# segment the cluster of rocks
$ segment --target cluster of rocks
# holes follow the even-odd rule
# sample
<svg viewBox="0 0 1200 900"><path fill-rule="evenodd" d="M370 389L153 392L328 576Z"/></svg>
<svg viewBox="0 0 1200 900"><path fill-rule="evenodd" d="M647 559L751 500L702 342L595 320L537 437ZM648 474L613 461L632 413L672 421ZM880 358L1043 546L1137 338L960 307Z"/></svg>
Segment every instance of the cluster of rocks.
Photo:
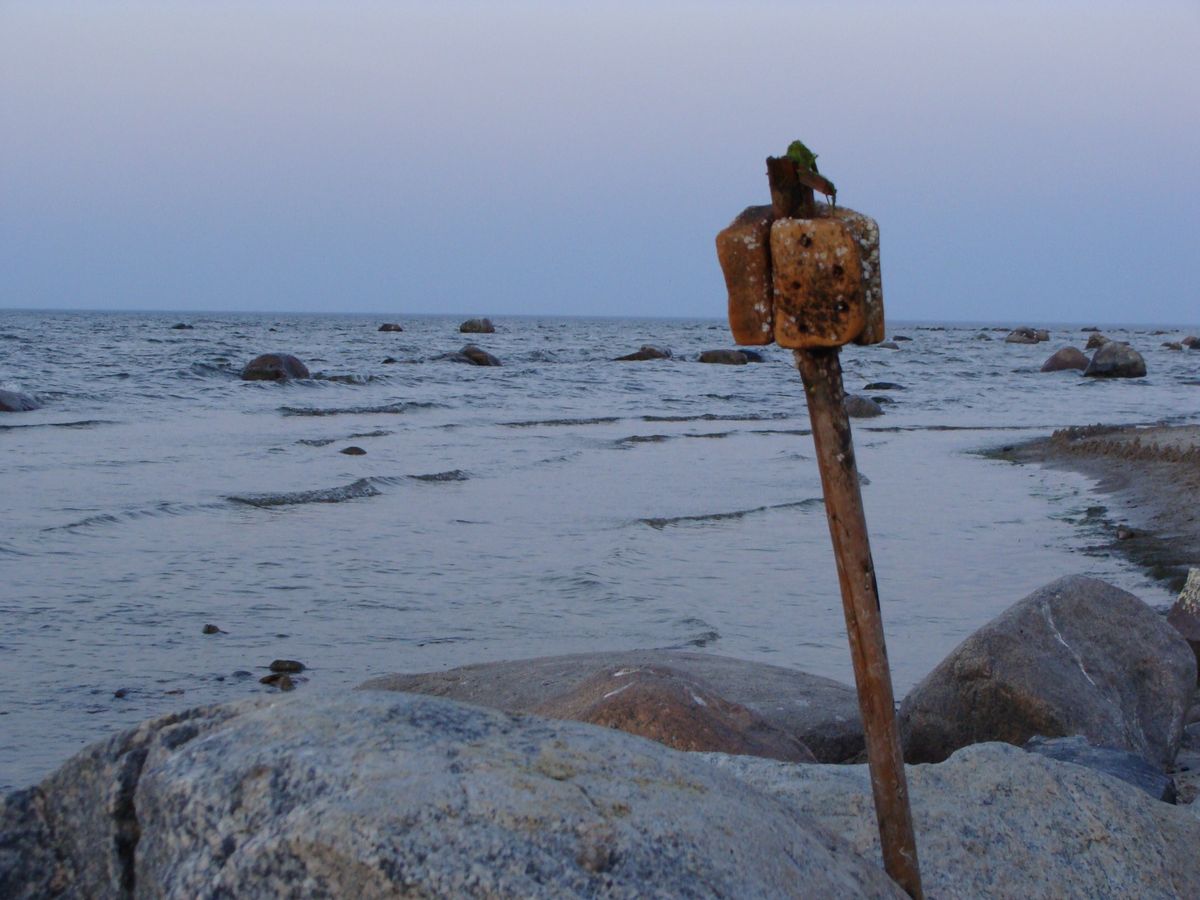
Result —
<svg viewBox="0 0 1200 900"><path fill-rule="evenodd" d="M200 709L153 720L80 753L40 785L0 799L0 896L393 896L905 896L883 873L861 725L854 690L802 672L692 652L658 650L545 658L375 679L348 698L333 700L290 694ZM1196 655L1168 621L1132 595L1094 579L1071 576L1036 591L970 637L905 698L900 717L908 762L908 781L927 896L1196 896L1200 891L1200 817L1172 803L1165 768L1176 757L1197 678Z"/></svg>
<svg viewBox="0 0 1200 900"><path fill-rule="evenodd" d="M1041 368L1042 373L1069 370L1081 370L1085 376L1111 378L1144 377L1147 372L1145 358L1127 343L1107 339L1095 332L1089 339L1087 349L1096 348L1091 358L1077 348L1070 346L1061 348L1045 361ZM1097 343L1092 342L1099 337L1104 338Z"/></svg>

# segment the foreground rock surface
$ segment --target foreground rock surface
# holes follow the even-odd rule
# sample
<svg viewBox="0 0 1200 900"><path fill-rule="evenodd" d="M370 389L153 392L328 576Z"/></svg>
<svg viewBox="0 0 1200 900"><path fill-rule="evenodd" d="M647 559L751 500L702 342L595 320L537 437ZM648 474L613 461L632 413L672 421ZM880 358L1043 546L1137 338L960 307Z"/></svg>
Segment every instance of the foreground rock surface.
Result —
<svg viewBox="0 0 1200 900"><path fill-rule="evenodd" d="M1164 802L1175 803L1177 794L1174 780L1160 769L1138 755L1122 750L1091 745L1080 734L1069 737L1055 738L1034 737L1024 747L1027 751L1060 761L1067 762L1100 772L1135 786L1152 798Z"/></svg>
<svg viewBox="0 0 1200 900"><path fill-rule="evenodd" d="M692 756L602 728L506 714L428 697L361 693L334 701L284 699L206 708L150 722L79 754L39 787L10 795L0 803L0 896L194 897L530 897L759 896L904 897L876 865L851 852L843 841L807 824L787 805Z"/></svg>
<svg viewBox="0 0 1200 900"><path fill-rule="evenodd" d="M1128 750L1166 768L1179 748L1186 711L1195 685L1197 661L1181 636L1140 599L1105 582L1082 576L1068 576L1038 590L971 635L907 695L900 710L900 726L907 762L938 762L965 745L993 740L1021 745L1036 735L1055 737L1083 734L1092 744Z"/></svg>
<svg viewBox="0 0 1200 900"><path fill-rule="evenodd" d="M604 653L577 654L473 665L440 672L383 676L364 683L360 689L404 691L434 695L514 712L530 712L576 690L589 679L607 672L643 667L666 667L707 683L728 702L744 706L782 732L802 742L820 762L842 762L858 757L865 745L855 689L832 680L791 669L710 654L657 649Z"/></svg>
<svg viewBox="0 0 1200 900"><path fill-rule="evenodd" d="M924 890L928 898L975 900L979 898L1187 898L1200 896L1200 822L1187 809L1155 801L1131 785L1081 767L1048 759L1005 744L989 743L964 748L942 764L906 767ZM805 766L745 757L705 755L718 766L783 799L800 813L843 837L867 858L878 859L881 854L867 766Z"/></svg>

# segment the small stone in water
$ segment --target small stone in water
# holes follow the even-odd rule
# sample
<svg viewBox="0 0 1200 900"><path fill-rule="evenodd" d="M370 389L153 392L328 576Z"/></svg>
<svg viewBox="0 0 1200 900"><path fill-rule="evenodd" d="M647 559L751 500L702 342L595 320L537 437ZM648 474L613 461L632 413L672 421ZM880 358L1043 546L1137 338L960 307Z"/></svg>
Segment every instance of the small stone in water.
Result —
<svg viewBox="0 0 1200 900"><path fill-rule="evenodd" d="M114 698L121 699L127 696L128 692L128 689L122 688L114 691L113 696Z"/></svg>
<svg viewBox="0 0 1200 900"><path fill-rule="evenodd" d="M232 673L232 677L245 678L252 677L253 673L249 671L245 670L237 670Z"/></svg>
<svg viewBox="0 0 1200 900"><path fill-rule="evenodd" d="M304 671L306 667L303 663L295 660L283 659L275 659L269 666L270 671L274 673L298 673Z"/></svg>
<svg viewBox="0 0 1200 900"><path fill-rule="evenodd" d="M283 691L289 691L295 688L295 683L288 674L282 673L273 673L259 679L262 684L272 685L277 687Z"/></svg>
<svg viewBox="0 0 1200 900"><path fill-rule="evenodd" d="M202 633L206 635L225 633L221 628L213 624L205 624L202 629Z"/></svg>
<svg viewBox="0 0 1200 900"><path fill-rule="evenodd" d="M366 455L366 451L358 446L349 446L339 451L340 453L348 455Z"/></svg>

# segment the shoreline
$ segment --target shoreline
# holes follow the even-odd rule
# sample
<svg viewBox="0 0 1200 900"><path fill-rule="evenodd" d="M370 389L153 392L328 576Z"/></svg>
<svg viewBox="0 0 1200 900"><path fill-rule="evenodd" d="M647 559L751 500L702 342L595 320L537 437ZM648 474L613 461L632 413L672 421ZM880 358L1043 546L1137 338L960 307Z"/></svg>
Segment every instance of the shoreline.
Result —
<svg viewBox="0 0 1200 900"><path fill-rule="evenodd" d="M1109 502L1097 511L1110 541L1095 548L1124 556L1175 592L1181 591L1190 567L1200 566L1200 425L1110 426L1096 425L1061 429L1046 437L995 449L984 454L990 458L1073 471L1095 479L1096 490L1108 496Z"/></svg>

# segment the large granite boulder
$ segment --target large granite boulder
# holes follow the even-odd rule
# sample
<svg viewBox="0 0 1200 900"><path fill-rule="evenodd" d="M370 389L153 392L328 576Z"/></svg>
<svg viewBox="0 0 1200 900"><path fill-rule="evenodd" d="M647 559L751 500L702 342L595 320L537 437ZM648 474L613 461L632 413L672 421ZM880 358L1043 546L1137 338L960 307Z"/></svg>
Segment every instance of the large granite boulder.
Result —
<svg viewBox="0 0 1200 900"><path fill-rule="evenodd" d="M153 721L86 750L36 788L8 795L0 804L0 895L6 898L83 897L389 898L394 897L904 897L877 865L848 850L846 843L807 823L786 804L692 756L604 728L507 714L429 697L374 693L329 700L289 697L212 707Z"/></svg>
<svg viewBox="0 0 1200 900"><path fill-rule="evenodd" d="M1144 377L1147 373L1145 361L1141 354L1125 343L1116 341L1109 341L1096 350L1088 367L1084 372L1084 376L1119 378Z"/></svg>
<svg viewBox="0 0 1200 900"><path fill-rule="evenodd" d="M1139 755L1123 750L1091 745L1081 734L1068 737L1046 738L1037 735L1024 745L1024 749L1062 762L1067 762L1097 771L1135 786L1157 801L1176 803L1177 792L1173 778L1162 770Z"/></svg>
<svg viewBox="0 0 1200 900"><path fill-rule="evenodd" d="M465 321L460 325L459 330L462 333L495 333L495 326L489 318L474 318Z"/></svg>
<svg viewBox="0 0 1200 900"><path fill-rule="evenodd" d="M1092 744L1128 750L1164 767L1171 763L1179 746L1186 712L1196 683L1196 660L1184 639L1157 613L1133 595L1097 579L1069 575L1038 590L971 635L908 694L900 709L900 725L907 762L939 762L961 747L985 741L1001 741L1021 745L1036 735L1055 737L1083 734Z"/></svg>
<svg viewBox="0 0 1200 900"><path fill-rule="evenodd" d="M815 757L802 743L742 705L728 701L704 681L674 668L647 665L606 667L571 690L539 704L533 711L538 715L599 725L642 736L678 750L747 754L794 762L816 762Z"/></svg>
<svg viewBox="0 0 1200 900"><path fill-rule="evenodd" d="M1185 808L1153 800L1137 788L1098 772L1033 754L1005 744L989 743L963 748L942 764L910 766L906 771L925 896L942 900L1005 898L1057 900L1120 897L1163 900L1200 896L1200 821ZM791 765L747 756L713 756L704 757L786 803L851 843L864 856L878 860L881 853L867 766Z"/></svg>
<svg viewBox="0 0 1200 900"><path fill-rule="evenodd" d="M26 393L4 390L0 389L0 412L17 412L32 411L40 408L40 405L34 397Z"/></svg>
<svg viewBox="0 0 1200 900"><path fill-rule="evenodd" d="M671 351L651 345L642 345L639 350L629 354L615 358L614 361L644 361L658 359L666 359L671 357Z"/></svg>
<svg viewBox="0 0 1200 900"><path fill-rule="evenodd" d="M242 380L262 380L281 381L293 379L306 379L310 377L309 369L297 357L287 354L270 353L257 356L242 369L241 376Z"/></svg>
<svg viewBox="0 0 1200 900"><path fill-rule="evenodd" d="M1085 370L1089 364L1089 358L1078 348L1069 346L1060 349L1050 356L1042 365L1040 372L1053 372L1067 370Z"/></svg>
<svg viewBox="0 0 1200 900"><path fill-rule="evenodd" d="M1167 620L1170 625L1175 628L1188 643L1200 665L1200 568L1190 568L1183 588L1168 613Z"/></svg>
<svg viewBox="0 0 1200 900"><path fill-rule="evenodd" d="M659 649L576 654L472 665L439 672L387 675L367 681L359 689L404 691L435 695L518 713L550 708L550 703L573 694L588 680L612 671L645 667L666 667L708 684L726 701L748 709L774 727L806 745L820 762L840 763L858 757L866 748L855 689L839 682L792 669L705 653Z"/></svg>

